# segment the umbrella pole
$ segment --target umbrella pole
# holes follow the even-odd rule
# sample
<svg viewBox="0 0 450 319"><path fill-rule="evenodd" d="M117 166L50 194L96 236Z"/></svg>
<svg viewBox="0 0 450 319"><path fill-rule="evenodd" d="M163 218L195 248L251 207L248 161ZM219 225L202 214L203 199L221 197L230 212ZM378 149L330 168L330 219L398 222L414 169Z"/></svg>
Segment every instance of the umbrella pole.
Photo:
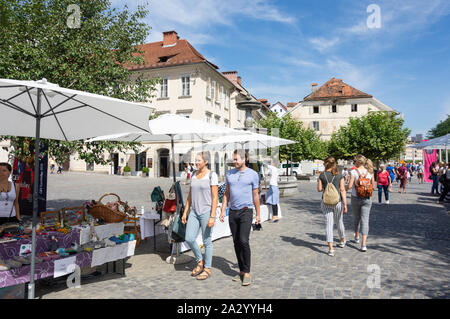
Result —
<svg viewBox="0 0 450 319"><path fill-rule="evenodd" d="M32 236L31 262L30 277L30 282L28 288L28 299L34 299L35 295L35 282L34 278L35 272L35 261L36 239L36 231L38 207L38 198L39 172L39 163L40 141L41 100L42 91L38 88L37 101L36 131L35 140L35 148L34 171L33 201Z"/></svg>

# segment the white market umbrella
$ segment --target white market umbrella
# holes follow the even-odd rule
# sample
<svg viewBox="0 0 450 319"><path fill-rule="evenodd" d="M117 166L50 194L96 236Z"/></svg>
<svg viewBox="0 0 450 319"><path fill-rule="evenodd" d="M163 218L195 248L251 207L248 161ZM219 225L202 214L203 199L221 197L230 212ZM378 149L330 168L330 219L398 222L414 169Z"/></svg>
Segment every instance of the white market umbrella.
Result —
<svg viewBox="0 0 450 319"><path fill-rule="evenodd" d="M81 91L63 88L49 82L45 79L38 81L25 81L5 79L0 79L0 135L25 136L35 138L35 157L33 201L32 252L29 291L29 298L34 299L35 248L36 244L36 231L38 203L39 160L40 138L70 141L89 138L94 136L124 132L132 130L148 132L147 122L153 108L139 104Z"/></svg>
<svg viewBox="0 0 450 319"><path fill-rule="evenodd" d="M250 132L250 133L241 135L227 136L212 140L206 143L201 146L194 148L193 151L231 151L239 148L252 150L261 149L265 149L269 148L278 147L283 145L293 144L297 142L291 140L280 138L273 136L261 134Z"/></svg>
<svg viewBox="0 0 450 319"><path fill-rule="evenodd" d="M175 152L174 141L197 142L201 141L205 142L215 138L224 138L231 135L243 135L250 134L250 132L243 131L208 123L201 121L174 114L164 114L148 122L150 133L134 132L130 132L122 134L117 134L106 136L101 136L87 140L86 142L91 142L103 140L134 142L170 142L172 147L172 161L173 179L176 183L175 164L174 156ZM180 147L177 151L188 151L188 148Z"/></svg>

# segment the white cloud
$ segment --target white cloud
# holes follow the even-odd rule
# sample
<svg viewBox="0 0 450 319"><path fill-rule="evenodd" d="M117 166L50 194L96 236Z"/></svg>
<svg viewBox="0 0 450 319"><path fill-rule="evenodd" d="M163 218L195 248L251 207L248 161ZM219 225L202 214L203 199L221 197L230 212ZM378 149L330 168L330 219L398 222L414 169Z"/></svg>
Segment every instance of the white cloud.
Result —
<svg viewBox="0 0 450 319"><path fill-rule="evenodd" d="M450 14L450 1L446 0L410 0L406 1L402 0L379 0L375 2L381 9L381 29L370 29L367 25L367 19L371 13L368 13L360 7L357 12L354 10L353 15L360 15L359 22L355 25L339 29L339 32L350 35L371 35L379 31L391 35L397 35L422 29L437 22L443 17Z"/></svg>
<svg viewBox="0 0 450 319"><path fill-rule="evenodd" d="M334 37L330 39L325 38L321 37L315 37L317 38L313 38L309 39L310 44L317 50L322 53L339 44L340 40L338 37Z"/></svg>
<svg viewBox="0 0 450 319"><path fill-rule="evenodd" d="M344 82L360 90L367 90L371 88L374 84L378 76L374 66L370 67L366 66L357 66L341 59L336 57L327 59L326 61L329 72L335 77L342 78Z"/></svg>
<svg viewBox="0 0 450 319"><path fill-rule="evenodd" d="M321 68L322 66L314 62L296 58L287 58L286 61L289 64L295 65L296 66L312 68Z"/></svg>
<svg viewBox="0 0 450 319"><path fill-rule="evenodd" d="M149 3L149 14L147 18L147 22L153 29L153 34L149 40L154 41L157 34L161 34L161 31L176 30L182 38L188 39L192 44L200 44L220 41L218 35L211 35L210 30L212 26L222 25L234 27L234 22L236 18L243 17L258 20L277 22L287 24L292 24L296 22L296 18L287 14L282 13L270 0L229 0L225 1L215 0L198 0L194 1L176 0L154 0Z"/></svg>

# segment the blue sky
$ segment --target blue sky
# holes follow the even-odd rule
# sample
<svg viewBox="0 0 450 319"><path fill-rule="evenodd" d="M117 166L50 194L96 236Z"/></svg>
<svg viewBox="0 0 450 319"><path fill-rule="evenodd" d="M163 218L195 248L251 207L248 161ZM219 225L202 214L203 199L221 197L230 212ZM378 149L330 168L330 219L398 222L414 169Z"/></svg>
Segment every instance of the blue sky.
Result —
<svg viewBox="0 0 450 319"><path fill-rule="evenodd" d="M315 82L321 85L332 77L341 78L348 84L369 94L398 111L404 113L405 125L411 129L413 134L425 134L450 112L450 0L318 0L314 1L296 0L149 0L149 12L147 23L153 28L147 42L162 41L162 31L176 30L181 38L187 40L200 52L223 71L237 70L242 78L243 84L256 98L266 98L272 103L279 101L283 103L300 101L310 92L311 84ZM376 4L380 10L381 28L368 28L367 20L375 13L367 11L370 4ZM126 3L132 9L145 1L124 1L112 0L113 6L120 8Z"/></svg>

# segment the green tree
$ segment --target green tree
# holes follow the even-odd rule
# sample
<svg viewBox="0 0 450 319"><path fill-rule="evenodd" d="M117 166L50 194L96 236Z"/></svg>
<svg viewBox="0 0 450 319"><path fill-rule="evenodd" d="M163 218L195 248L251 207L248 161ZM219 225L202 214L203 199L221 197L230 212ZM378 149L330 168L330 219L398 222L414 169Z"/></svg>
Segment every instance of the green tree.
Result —
<svg viewBox="0 0 450 319"><path fill-rule="evenodd" d="M447 115L447 119L442 121L433 128L432 129L428 131L427 137L431 139L446 135L446 134L450 133L450 115Z"/></svg>
<svg viewBox="0 0 450 319"><path fill-rule="evenodd" d="M111 7L111 3L106 0L75 1L71 0L0 0L0 21L1 25L0 40L0 78L23 80L37 80L44 78L63 87L80 90L136 102L146 102L152 97L157 79L147 79L128 70L125 66L143 64L144 62L137 45L144 43L151 29L142 21L149 12L144 6L139 6L135 12L130 12L126 6L121 11ZM72 153L77 151L81 159L100 164L105 162L100 154L114 149L133 148L135 144L112 142L100 142L85 145L82 141L71 142L47 141L50 155L63 162ZM13 154L25 157L29 155L29 145L34 145L33 139L3 136L0 140L10 139L13 147ZM70 8L74 4L78 5L80 14L79 25L72 19L78 12Z"/></svg>
<svg viewBox="0 0 450 319"><path fill-rule="evenodd" d="M338 159L351 159L358 154L362 154L369 158L374 162L385 161L398 157L400 153L404 151L407 139L411 131L407 128L403 128L404 120L386 112L373 112L363 117L357 118L351 118L349 122L346 126L342 126L337 132L333 133L329 146L329 151L331 155Z"/></svg>
<svg viewBox="0 0 450 319"><path fill-rule="evenodd" d="M290 114L280 119L275 113L271 112L267 114L267 118L259 121L259 125L267 129L267 134L271 136L273 129L278 129L279 137L296 141L296 143L287 145L280 146L279 152L280 156L280 161L290 161L292 152L292 160L294 161L322 159L327 155L327 147L326 142L322 141L317 133L311 129L303 127L303 123L293 118Z"/></svg>

